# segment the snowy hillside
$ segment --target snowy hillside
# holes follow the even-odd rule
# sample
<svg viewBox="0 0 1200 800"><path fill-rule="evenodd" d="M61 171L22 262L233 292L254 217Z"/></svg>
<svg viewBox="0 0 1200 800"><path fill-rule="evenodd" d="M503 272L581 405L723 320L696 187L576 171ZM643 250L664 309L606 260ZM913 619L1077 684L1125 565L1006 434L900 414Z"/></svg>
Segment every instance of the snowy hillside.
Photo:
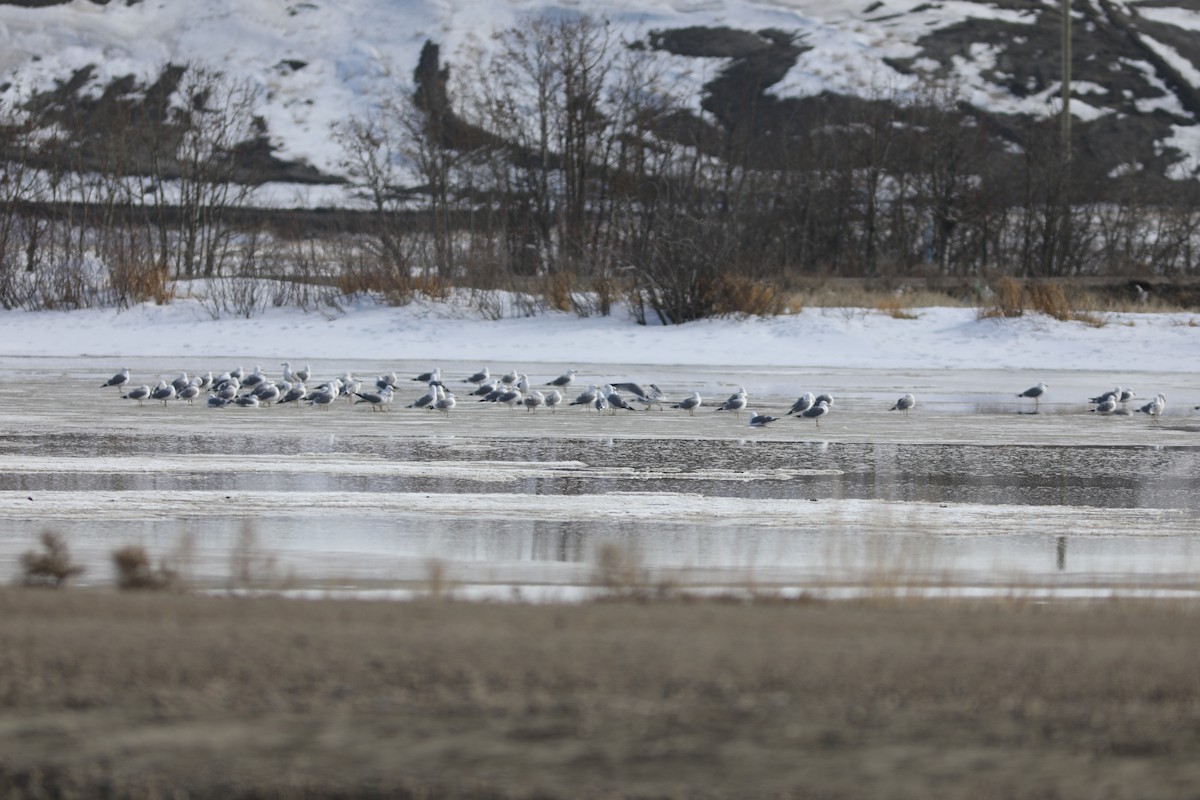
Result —
<svg viewBox="0 0 1200 800"><path fill-rule="evenodd" d="M363 112L410 81L422 45L429 39L441 45L442 61L454 67L490 45L492 33L518 24L525 14L586 13L609 20L628 39L644 39L650 32L701 26L780 31L793 36L800 52L784 76L765 90L776 98L796 98L828 92L876 97L910 91L929 79L945 80L968 106L994 119L1010 115L1048 116L1058 112L1059 2L878 0L605 0L551 5L539 0L209 0L98 3L74 0L40 8L0 2L0 98L9 109L86 73L78 92L97 96L116 78L132 75L147 84L165 63L206 64L250 81L262 90L261 114L277 156L335 175L339 170L329 131L334 123ZM1079 125L1083 150L1111 173L1148 172L1175 178L1195 177L1200 143L1196 122L1200 107L1200 11L1157 2L1075 3L1075 89L1071 109ZM659 52L699 106L705 85L736 59L705 53Z"/></svg>

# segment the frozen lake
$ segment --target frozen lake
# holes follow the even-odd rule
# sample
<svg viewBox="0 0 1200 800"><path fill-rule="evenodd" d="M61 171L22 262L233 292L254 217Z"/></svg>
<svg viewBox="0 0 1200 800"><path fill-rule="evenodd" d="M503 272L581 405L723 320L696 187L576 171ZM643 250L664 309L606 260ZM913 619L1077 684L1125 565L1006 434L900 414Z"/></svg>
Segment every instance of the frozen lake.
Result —
<svg viewBox="0 0 1200 800"><path fill-rule="evenodd" d="M781 415L802 391L832 392L837 402L819 427L811 420L783 419L762 430L708 406L693 416L667 408L610 416L575 408L528 413L460 397L452 415L404 408L424 387L407 379L433 365L402 362L313 362L314 376L401 374L399 398L387 414L340 402L331 408L212 409L178 402L138 405L99 385L120 366L108 358L0 358L0 565L15 576L19 557L45 528L62 532L87 571L83 583L112 582L111 552L134 542L161 557L187 548L186 569L200 586L227 586L233 553L261 555L261 577L300 590L399 593L420 589L435 575L464 594L574 597L594 582L601 548L626 553L651 581L697 587L842 593L893 586L952 591L1091 593L1200 590L1200 416L1200 379L1188 374L1013 373L1007 371L767 370L730 367L611 367L549 364L526 365L531 383L542 384L569 366L580 370L570 395L592 382L631 380L657 384L675 400L694 390L715 403L744 385L753 410ZM1172 402L1160 424L1136 413L1097 418L1085 399L1117 384L1132 385L1144 399L1161 390ZM134 383L235 366L182 358L133 360ZM445 381L455 389L482 364L441 363ZM1052 387L1040 409L1014 395L1039 379ZM908 417L887 410L904 391L917 395L918 408Z"/></svg>

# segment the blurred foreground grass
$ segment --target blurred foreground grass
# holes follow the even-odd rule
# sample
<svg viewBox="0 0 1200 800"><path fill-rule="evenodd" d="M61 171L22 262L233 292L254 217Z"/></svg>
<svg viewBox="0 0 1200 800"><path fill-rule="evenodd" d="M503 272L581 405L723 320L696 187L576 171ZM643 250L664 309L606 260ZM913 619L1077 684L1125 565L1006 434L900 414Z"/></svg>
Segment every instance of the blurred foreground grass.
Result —
<svg viewBox="0 0 1200 800"><path fill-rule="evenodd" d="M1026 601L723 602L626 600L575 605L476 604L441 601L399 603L12 589L0 589L0 797L370 798L809 798L1143 798L1195 796L1200 778L1200 603L1117 601L1042 604Z"/></svg>

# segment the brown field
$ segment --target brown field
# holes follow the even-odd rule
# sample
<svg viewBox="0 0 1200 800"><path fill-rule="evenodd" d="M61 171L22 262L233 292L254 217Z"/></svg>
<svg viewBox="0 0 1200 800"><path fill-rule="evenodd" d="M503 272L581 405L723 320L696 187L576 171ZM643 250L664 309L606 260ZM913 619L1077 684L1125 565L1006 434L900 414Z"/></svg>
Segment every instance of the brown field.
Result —
<svg viewBox="0 0 1200 800"><path fill-rule="evenodd" d="M0 798L307 798L311 797L492 798L1179 798L1200 794L1200 606L1193 603L1120 600L1042 604L1019 598L981 602L883 600L856 602L611 601L574 605L475 604L434 600L406 603L189 596L184 594L0 589Z"/></svg>

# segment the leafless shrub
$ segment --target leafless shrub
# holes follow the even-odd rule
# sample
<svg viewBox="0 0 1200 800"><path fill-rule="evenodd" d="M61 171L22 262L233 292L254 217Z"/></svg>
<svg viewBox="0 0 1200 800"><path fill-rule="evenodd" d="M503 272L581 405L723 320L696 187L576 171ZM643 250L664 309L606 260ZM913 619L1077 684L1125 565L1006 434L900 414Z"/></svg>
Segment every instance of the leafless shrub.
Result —
<svg viewBox="0 0 1200 800"><path fill-rule="evenodd" d="M150 558L144 547L137 545L128 545L113 552L112 557L117 573L118 588L125 590L161 590L170 588L176 585L180 579L179 574L160 561L157 567L152 565Z"/></svg>
<svg viewBox="0 0 1200 800"><path fill-rule="evenodd" d="M469 304L483 319L492 320L504 319L505 314L505 305L503 299L497 291L481 289L471 289L469 297Z"/></svg>
<svg viewBox="0 0 1200 800"><path fill-rule="evenodd" d="M977 313L979 319L1022 316L1026 311L1044 314L1060 321L1078 321L1094 327L1103 327L1106 323L1105 318L1093 310L1077 308L1077 304L1072 302L1062 284L1056 281L1039 281L1025 284L1011 277L1004 277L996 281L990 304L980 308Z"/></svg>
<svg viewBox="0 0 1200 800"><path fill-rule="evenodd" d="M40 538L43 550L26 551L21 557L21 563L24 583L28 586L42 586L59 587L65 585L71 579L83 573L85 568L72 562L64 536L53 531L47 530L41 533Z"/></svg>

